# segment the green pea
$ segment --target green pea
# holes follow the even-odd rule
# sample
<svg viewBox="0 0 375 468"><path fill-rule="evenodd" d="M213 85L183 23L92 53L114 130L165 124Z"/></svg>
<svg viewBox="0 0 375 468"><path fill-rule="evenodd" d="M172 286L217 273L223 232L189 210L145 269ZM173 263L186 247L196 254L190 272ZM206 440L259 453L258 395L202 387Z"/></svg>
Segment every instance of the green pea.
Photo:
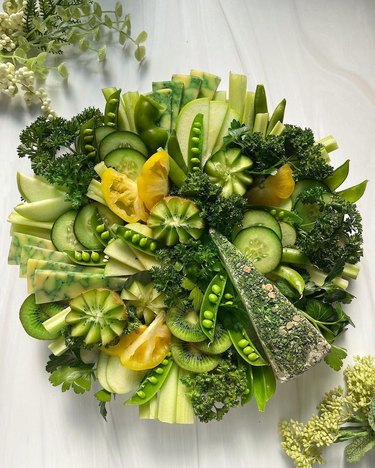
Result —
<svg viewBox="0 0 375 468"><path fill-rule="evenodd" d="M254 361L258 359L258 355L257 354L253 352L254 353L252 353L248 355L248 359L251 361Z"/></svg>
<svg viewBox="0 0 375 468"><path fill-rule="evenodd" d="M146 247L147 243L148 243L148 239L146 238L141 238L139 242L140 247Z"/></svg>
<svg viewBox="0 0 375 468"><path fill-rule="evenodd" d="M108 103L114 105L118 105L116 104L120 101L119 100L115 98L110 98L112 99L109 99Z"/></svg>
<svg viewBox="0 0 375 468"><path fill-rule="evenodd" d="M107 121L106 126L114 127L117 125L113 122L108 122Z"/></svg>
<svg viewBox="0 0 375 468"><path fill-rule="evenodd" d="M127 239L131 238L133 234L131 230L129 230L124 233L124 238Z"/></svg>
<svg viewBox="0 0 375 468"><path fill-rule="evenodd" d="M197 121L196 123L195 121L195 127L199 128L197 129L201 128L202 125L201 122Z"/></svg>
<svg viewBox="0 0 375 468"><path fill-rule="evenodd" d="M85 251L83 252L82 253L82 259L84 262L88 262L90 259L90 253Z"/></svg>
<svg viewBox="0 0 375 468"><path fill-rule="evenodd" d="M254 351L252 347L250 346L246 346L243 350L243 351L245 355L249 355Z"/></svg>
<svg viewBox="0 0 375 468"><path fill-rule="evenodd" d="M213 327L213 322L212 320L204 319L202 322L203 327L207 328L209 329Z"/></svg>
<svg viewBox="0 0 375 468"><path fill-rule="evenodd" d="M192 149L191 147L191 152L194 154L198 154L200 153L200 149L195 147L193 147Z"/></svg>
<svg viewBox="0 0 375 468"><path fill-rule="evenodd" d="M198 137L192 137L192 142L197 143L201 142L200 141L200 138Z"/></svg>
<svg viewBox="0 0 375 468"><path fill-rule="evenodd" d="M165 366L169 363L169 360L168 359L164 359L161 364Z"/></svg>
<svg viewBox="0 0 375 468"><path fill-rule="evenodd" d="M218 301L218 296L216 294L210 293L212 294L209 294L208 298L209 302L214 303L212 304L216 304Z"/></svg>
<svg viewBox="0 0 375 468"><path fill-rule="evenodd" d="M82 260L82 256L81 252L75 251L74 256L74 257L77 261L81 261Z"/></svg>
<svg viewBox="0 0 375 468"><path fill-rule="evenodd" d="M111 118L109 119L114 119L116 116L116 114L112 112L108 112L107 115L107 117Z"/></svg>
<svg viewBox="0 0 375 468"><path fill-rule="evenodd" d="M223 304L226 305L233 305L233 301L227 301Z"/></svg>
<svg viewBox="0 0 375 468"><path fill-rule="evenodd" d="M205 311L204 311L203 315L205 319L209 319L211 320L214 316L213 312L208 310L207 310Z"/></svg>
<svg viewBox="0 0 375 468"><path fill-rule="evenodd" d="M85 151L89 151L87 152L92 151L96 149L92 146L92 145L86 144L84 147Z"/></svg>
<svg viewBox="0 0 375 468"><path fill-rule="evenodd" d="M278 210L272 209L271 208L270 214L274 216L276 215L277 211Z"/></svg>
<svg viewBox="0 0 375 468"><path fill-rule="evenodd" d="M141 390L140 390L135 393L141 398L145 398L146 396L145 392L144 392Z"/></svg>
<svg viewBox="0 0 375 468"><path fill-rule="evenodd" d="M212 292L216 294L220 294L222 289L221 288L219 285L215 284L212 287Z"/></svg>
<svg viewBox="0 0 375 468"><path fill-rule="evenodd" d="M155 385L156 384L158 383L158 378L154 376L151 376L146 379L151 382L151 383Z"/></svg>
<svg viewBox="0 0 375 468"><path fill-rule="evenodd" d="M248 340L244 339L242 339L238 342L238 346L241 348L245 348L249 343Z"/></svg>
<svg viewBox="0 0 375 468"><path fill-rule="evenodd" d="M278 214L279 218L284 218L285 214L285 212L284 211L280 211Z"/></svg>
<svg viewBox="0 0 375 468"><path fill-rule="evenodd" d="M87 154L88 157L93 158L96 156L96 151L95 150L88 153Z"/></svg>
<svg viewBox="0 0 375 468"><path fill-rule="evenodd" d="M101 233L101 239L106 240L108 240L110 236L110 235L109 231L103 231L105 232Z"/></svg>
<svg viewBox="0 0 375 468"><path fill-rule="evenodd" d="M199 126L197 124L194 128L193 126L193 133L196 135L200 135L201 133L201 129L197 127Z"/></svg>
<svg viewBox="0 0 375 468"><path fill-rule="evenodd" d="M92 135L93 133L93 129L91 128L87 128L83 130L83 134L86 135Z"/></svg>
<svg viewBox="0 0 375 468"><path fill-rule="evenodd" d="M88 136L84 136L84 142L91 143L93 140L93 136L91 135L86 135Z"/></svg>
<svg viewBox="0 0 375 468"><path fill-rule="evenodd" d="M233 298L232 294L228 293L227 292L224 296L225 299L232 299Z"/></svg>
<svg viewBox="0 0 375 468"><path fill-rule="evenodd" d="M200 170L201 169L197 166L194 166L192 169L192 171L196 172Z"/></svg>
<svg viewBox="0 0 375 468"><path fill-rule="evenodd" d="M200 159L198 158L192 158L191 161L193 164L197 164L200 163Z"/></svg>
<svg viewBox="0 0 375 468"><path fill-rule="evenodd" d="M105 225L103 224L101 224L96 227L96 232L100 233L104 232L105 228Z"/></svg>
<svg viewBox="0 0 375 468"><path fill-rule="evenodd" d="M250 393L250 389L248 388L247 387L243 394L246 395L248 395Z"/></svg>
<svg viewBox="0 0 375 468"><path fill-rule="evenodd" d="M157 246L158 245L154 242L151 242L150 246L149 248L151 252L154 252L156 250Z"/></svg>
<svg viewBox="0 0 375 468"><path fill-rule="evenodd" d="M94 262L98 262L100 258L100 256L98 252L92 252L91 255L91 260Z"/></svg>
<svg viewBox="0 0 375 468"><path fill-rule="evenodd" d="M164 371L162 368L158 367L159 368L156 368L155 372L160 375L161 375L165 372Z"/></svg>
<svg viewBox="0 0 375 468"><path fill-rule="evenodd" d="M140 238L140 234L136 233L138 234L134 234L131 239L131 241L133 244L137 244L139 242Z"/></svg>
<svg viewBox="0 0 375 468"><path fill-rule="evenodd" d="M224 281L222 280L224 280L224 276L222 275L219 276L220 280Z"/></svg>

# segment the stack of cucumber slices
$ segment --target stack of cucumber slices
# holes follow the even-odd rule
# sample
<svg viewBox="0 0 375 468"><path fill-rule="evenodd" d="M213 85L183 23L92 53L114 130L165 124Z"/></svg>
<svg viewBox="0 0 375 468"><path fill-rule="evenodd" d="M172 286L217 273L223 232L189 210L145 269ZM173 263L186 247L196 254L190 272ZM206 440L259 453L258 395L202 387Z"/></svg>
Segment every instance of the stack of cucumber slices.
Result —
<svg viewBox="0 0 375 468"><path fill-rule="evenodd" d="M102 117L91 117L80 126L75 148L96 170L79 209L71 202L67 187L55 185L40 175L17 174L18 189L23 200L9 215L12 237L8 262L20 266L20 276L26 278L28 295L20 310L21 325L32 338L49 341L50 358L47 366L51 383L81 394L95 386L102 414L106 415L106 404L117 394L125 395L125 404L138 405L140 418L191 425L197 415L202 422L221 417L232 407L254 400L262 412L275 391L275 383L295 378L323 359L334 368L347 353L333 343L351 322L340 305L351 301L347 280L357 278L361 245L359 213L354 228L357 251L350 249L354 234L345 230L348 214L365 190L366 182L337 192L349 173L349 160L335 170L329 165L329 154L338 147L332 136L316 141L306 138L306 130L284 124L285 99L270 113L263 85L258 85L255 91L248 91L245 75L229 74L229 92L218 90L220 77L193 69L189 75L173 75L172 80L152 83L152 92L141 94L113 88L104 88L105 105ZM342 255L332 267L311 246L323 231L333 210L336 217L330 236L337 234ZM211 221L221 208L226 207L222 219ZM236 369L229 375L221 375L222 369ZM203 391L202 378L211 385Z"/></svg>

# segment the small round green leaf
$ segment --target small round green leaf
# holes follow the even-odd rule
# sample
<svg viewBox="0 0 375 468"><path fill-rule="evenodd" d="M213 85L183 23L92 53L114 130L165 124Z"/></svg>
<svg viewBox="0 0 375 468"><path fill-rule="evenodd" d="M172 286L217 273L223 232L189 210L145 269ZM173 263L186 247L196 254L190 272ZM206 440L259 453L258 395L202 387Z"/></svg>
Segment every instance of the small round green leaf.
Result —
<svg viewBox="0 0 375 468"><path fill-rule="evenodd" d="M60 63L62 64L58 65L57 70L61 77L65 79L69 76L69 72L64 63Z"/></svg>
<svg viewBox="0 0 375 468"><path fill-rule="evenodd" d="M79 46L82 51L87 51L89 47L89 43L87 39L86 38L82 38L79 42Z"/></svg>
<svg viewBox="0 0 375 468"><path fill-rule="evenodd" d="M148 36L146 31L142 31L137 37L135 40L136 43L138 44L142 43L146 41Z"/></svg>
<svg viewBox="0 0 375 468"><path fill-rule="evenodd" d="M123 13L123 7L121 2L117 2L115 8L115 13L117 17L121 17Z"/></svg>
<svg viewBox="0 0 375 468"><path fill-rule="evenodd" d="M99 18L103 17L102 16L102 9L100 4L96 2L94 4L94 14Z"/></svg>
<svg viewBox="0 0 375 468"><path fill-rule="evenodd" d="M103 62L105 60L106 56L107 49L105 44L98 51L98 60L99 62Z"/></svg>
<svg viewBox="0 0 375 468"><path fill-rule="evenodd" d="M105 26L109 27L107 28L112 28L113 23L110 17L106 14L104 18L104 22Z"/></svg>
<svg viewBox="0 0 375 468"><path fill-rule="evenodd" d="M122 45L124 45L127 39L127 35L122 31L120 31L119 36L119 43Z"/></svg>
<svg viewBox="0 0 375 468"><path fill-rule="evenodd" d="M139 62L143 60L145 56L146 50L144 46L138 46L136 50L135 51L134 55L137 61L139 61Z"/></svg>

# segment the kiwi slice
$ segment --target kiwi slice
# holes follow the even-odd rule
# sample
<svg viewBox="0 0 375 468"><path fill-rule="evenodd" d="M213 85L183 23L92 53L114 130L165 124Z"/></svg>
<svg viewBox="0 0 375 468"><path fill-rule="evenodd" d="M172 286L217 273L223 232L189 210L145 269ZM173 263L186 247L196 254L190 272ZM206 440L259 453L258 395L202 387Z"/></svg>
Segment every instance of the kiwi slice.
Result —
<svg viewBox="0 0 375 468"><path fill-rule="evenodd" d="M218 321L215 328L214 340L211 342L208 340L198 343L194 346L201 351L206 353L213 354L220 354L224 352L229 349L232 344L229 334Z"/></svg>
<svg viewBox="0 0 375 468"><path fill-rule="evenodd" d="M177 307L174 307L169 310L166 317L166 323L173 335L180 339L184 341L193 342L201 342L205 340L206 336L203 332L200 327L198 314L192 309L187 311L185 311Z"/></svg>
<svg viewBox="0 0 375 468"><path fill-rule="evenodd" d="M65 319L66 323L71 325L70 335L74 337L83 336L86 344L91 344L106 345L123 333L126 324L127 314L125 306L120 296L116 293L108 289L92 289L84 292L70 301L69 305L72 310L68 314Z"/></svg>
<svg viewBox="0 0 375 468"><path fill-rule="evenodd" d="M193 201L179 197L173 196L164 198L153 206L148 219L148 225L152 230L154 238L163 242L168 246L173 246L178 242L185 243L191 238L198 239L203 234L204 222L199 209Z"/></svg>
<svg viewBox="0 0 375 468"><path fill-rule="evenodd" d="M30 294L25 300L21 306L19 315L21 323L27 334L34 338L42 340L55 340L59 335L59 333L51 333L46 330L43 325L43 322L56 313L65 308L60 305L53 305L48 303L41 305L35 303L35 294Z"/></svg>
<svg viewBox="0 0 375 468"><path fill-rule="evenodd" d="M217 355L211 355L203 353L199 350L191 343L180 340L173 336L171 343L171 350L173 358L180 367L186 370L197 373L212 371L220 362L220 357Z"/></svg>

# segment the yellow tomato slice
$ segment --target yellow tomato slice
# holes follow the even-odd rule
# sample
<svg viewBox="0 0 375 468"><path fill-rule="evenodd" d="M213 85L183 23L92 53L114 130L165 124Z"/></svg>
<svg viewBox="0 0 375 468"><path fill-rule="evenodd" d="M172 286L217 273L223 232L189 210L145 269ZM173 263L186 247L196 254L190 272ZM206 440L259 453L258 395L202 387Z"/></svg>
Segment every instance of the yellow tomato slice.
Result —
<svg viewBox="0 0 375 468"><path fill-rule="evenodd" d="M101 187L104 199L111 210L121 218L129 223L133 223L140 220L147 221L147 214L143 202L139 197L137 183L121 173L112 168L107 168L102 174Z"/></svg>
<svg viewBox="0 0 375 468"><path fill-rule="evenodd" d="M165 314L161 312L149 326L142 325L128 335L123 335L117 345L102 349L106 354L118 356L123 366L135 370L141 370L152 369L161 363L170 351L171 333L164 322L165 318Z"/></svg>
<svg viewBox="0 0 375 468"><path fill-rule="evenodd" d="M270 206L277 206L292 195L295 185L290 164L285 164L280 167L275 175L268 176L263 183L249 190L247 194L249 203Z"/></svg>
<svg viewBox="0 0 375 468"><path fill-rule="evenodd" d="M155 204L168 194L169 154L165 151L158 151L147 160L143 166L140 175L137 180L139 196L146 206L148 210L151 210Z"/></svg>

